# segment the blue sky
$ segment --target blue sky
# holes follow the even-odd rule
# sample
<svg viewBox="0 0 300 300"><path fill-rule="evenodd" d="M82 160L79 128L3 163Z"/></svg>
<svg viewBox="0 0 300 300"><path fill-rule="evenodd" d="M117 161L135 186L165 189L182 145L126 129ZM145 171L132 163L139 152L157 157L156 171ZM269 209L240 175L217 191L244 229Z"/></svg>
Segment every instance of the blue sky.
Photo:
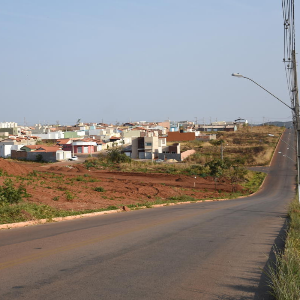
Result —
<svg viewBox="0 0 300 300"><path fill-rule="evenodd" d="M232 77L231 73L238 72L256 81L285 102L290 103L283 62L283 26L281 1L267 0L217 0L213 1L193 0L87 0L83 1L75 0L0 0L0 31L1 45L0 68L0 94L1 100L0 121L14 121L31 125L37 123L49 123L74 124L79 118L85 122L103 122L111 123L131 121L195 120L196 116L199 123L220 120L229 121L241 117L255 123L270 120L288 121L292 118L288 108L249 81ZM296 33L297 27L298 7L295 7Z"/></svg>

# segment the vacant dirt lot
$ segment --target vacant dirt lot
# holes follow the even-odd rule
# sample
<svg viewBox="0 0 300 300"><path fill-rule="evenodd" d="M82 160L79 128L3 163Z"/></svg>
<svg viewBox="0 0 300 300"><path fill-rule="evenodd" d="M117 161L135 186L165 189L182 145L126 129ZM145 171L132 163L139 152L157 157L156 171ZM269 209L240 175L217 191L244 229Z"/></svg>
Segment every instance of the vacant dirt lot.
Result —
<svg viewBox="0 0 300 300"><path fill-rule="evenodd" d="M7 173L16 184L24 184L28 193L32 195L27 201L46 204L57 208L71 210L77 210L107 208L109 206L117 206L150 202L160 199L164 200L170 197L175 197L186 195L199 199L216 198L226 197L232 189L231 184L223 180L217 184L217 190L215 190L215 184L212 179L196 178L188 176L161 174L110 172L102 170L88 170L80 164L57 163L44 165L36 163L24 162L16 162L8 160L0 159L0 168L3 174ZM7 176L0 176L0 184L2 184ZM243 192L242 186L237 189Z"/></svg>

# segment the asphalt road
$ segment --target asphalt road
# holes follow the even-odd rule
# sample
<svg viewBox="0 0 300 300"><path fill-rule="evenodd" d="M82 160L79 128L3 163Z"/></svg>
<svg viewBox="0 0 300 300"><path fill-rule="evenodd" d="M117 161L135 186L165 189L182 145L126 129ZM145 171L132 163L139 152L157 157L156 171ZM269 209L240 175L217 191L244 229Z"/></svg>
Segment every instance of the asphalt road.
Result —
<svg viewBox="0 0 300 300"><path fill-rule="evenodd" d="M0 299L131 299L210 299L269 299L265 285L267 280L262 271L266 266L274 243L281 247L287 208L295 193L295 166L293 160L292 148L288 149L285 143L281 143L278 147L263 188L260 192L251 197L235 200L177 205L81 219L77 220L2 231L0 233ZM287 131L282 139L293 145L291 131Z"/></svg>

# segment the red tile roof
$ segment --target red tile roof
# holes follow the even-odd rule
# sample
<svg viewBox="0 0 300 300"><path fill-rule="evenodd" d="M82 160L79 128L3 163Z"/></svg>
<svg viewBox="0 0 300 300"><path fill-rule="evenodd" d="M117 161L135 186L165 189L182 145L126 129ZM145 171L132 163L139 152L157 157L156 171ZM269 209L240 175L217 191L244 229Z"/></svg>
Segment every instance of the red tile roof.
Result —
<svg viewBox="0 0 300 300"><path fill-rule="evenodd" d="M39 147L41 148L37 149L37 151L50 152L55 152L62 149L60 148L62 147L50 146L42 146L44 147Z"/></svg>
<svg viewBox="0 0 300 300"><path fill-rule="evenodd" d="M67 144L73 140L66 138L64 139L58 139L57 142L59 144Z"/></svg>

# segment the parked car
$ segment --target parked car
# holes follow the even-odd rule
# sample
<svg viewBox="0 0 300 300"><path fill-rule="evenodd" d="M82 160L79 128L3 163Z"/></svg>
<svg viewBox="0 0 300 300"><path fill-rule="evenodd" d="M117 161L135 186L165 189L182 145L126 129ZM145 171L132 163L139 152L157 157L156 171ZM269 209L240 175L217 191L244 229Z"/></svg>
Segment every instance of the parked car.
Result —
<svg viewBox="0 0 300 300"><path fill-rule="evenodd" d="M78 160L78 157L76 156L71 156L73 157L69 158L69 161L74 161Z"/></svg>

